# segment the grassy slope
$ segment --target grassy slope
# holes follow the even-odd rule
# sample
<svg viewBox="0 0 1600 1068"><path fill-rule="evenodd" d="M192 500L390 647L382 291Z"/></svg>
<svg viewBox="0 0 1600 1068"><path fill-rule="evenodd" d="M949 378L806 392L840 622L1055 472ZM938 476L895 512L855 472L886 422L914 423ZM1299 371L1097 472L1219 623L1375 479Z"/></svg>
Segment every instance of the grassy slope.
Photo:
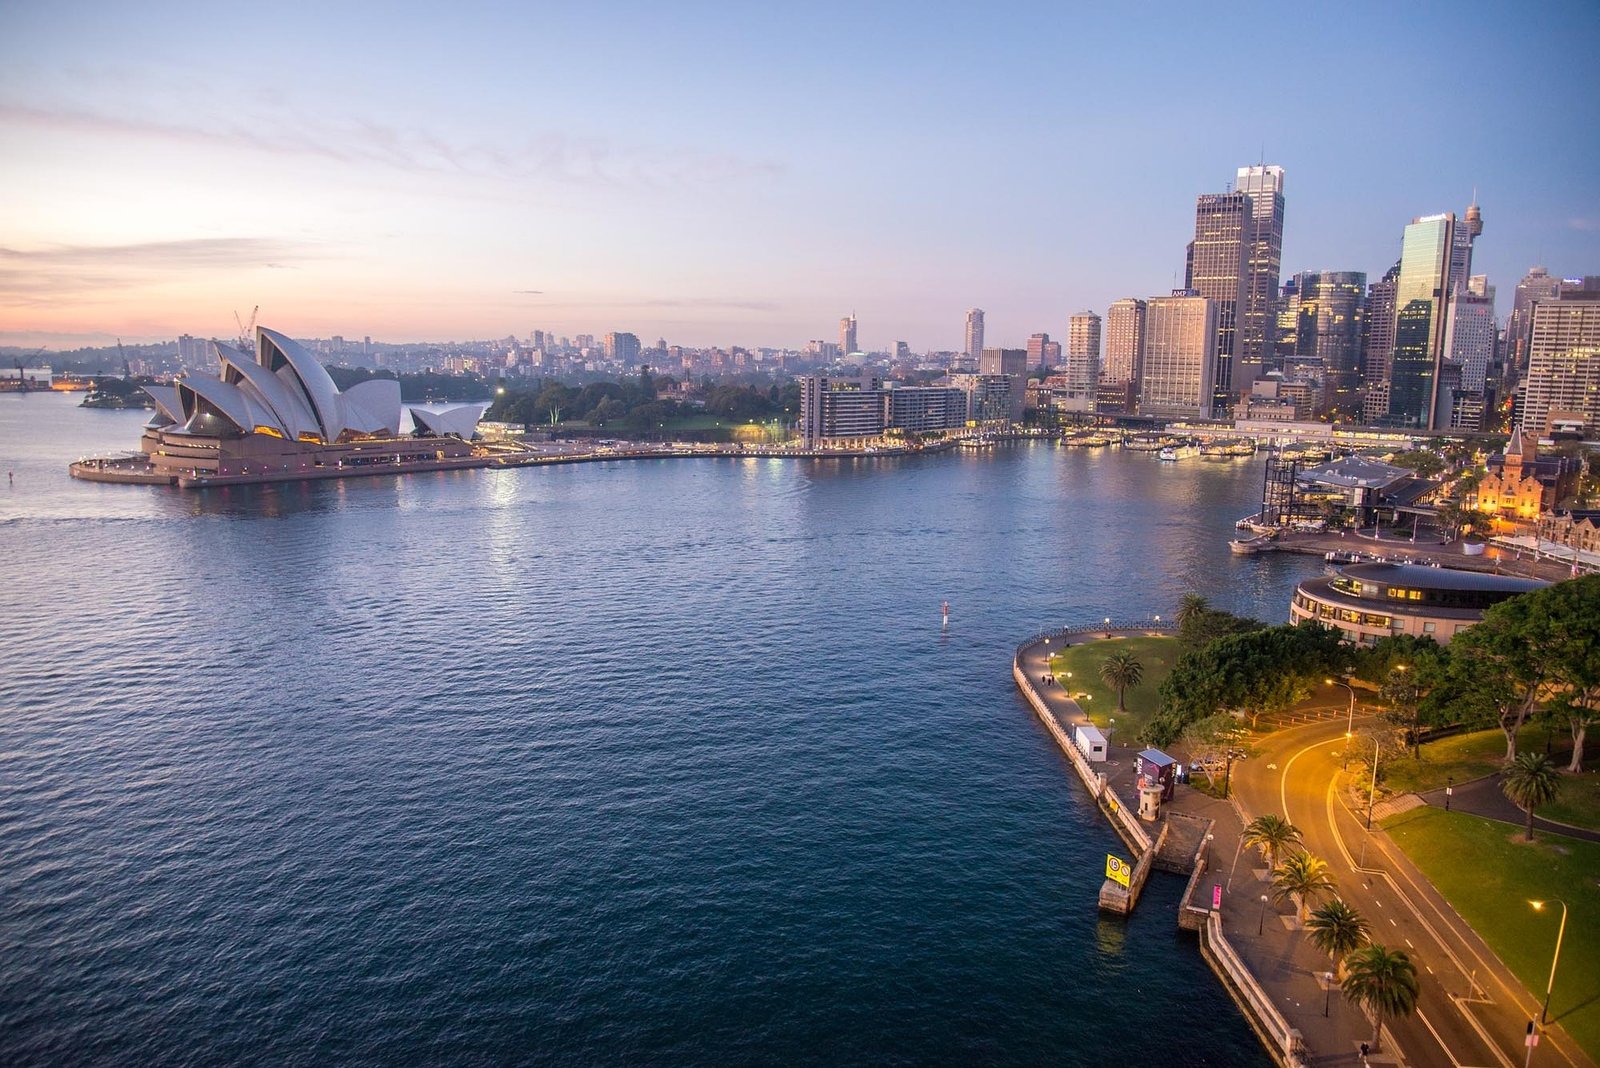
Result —
<svg viewBox="0 0 1600 1068"><path fill-rule="evenodd" d="M1421 761L1412 761L1409 757L1393 761L1385 771L1384 783L1393 793L1421 792L1445 786L1450 779L1460 783L1500 770L1505 750L1504 736L1498 729L1439 739L1421 746ZM1576 777L1563 775L1562 794L1556 803L1540 809L1538 814L1546 818L1585 827L1600 828L1600 774L1588 772ZM1519 734L1519 750L1543 752L1548 734L1542 725L1528 725ZM1570 753L1570 735L1558 730L1553 736L1553 758L1564 768Z"/></svg>
<svg viewBox="0 0 1600 1068"><path fill-rule="evenodd" d="M1541 833L1533 844L1522 842L1520 829L1458 812L1422 807L1389 819L1383 827L1465 919L1535 995L1541 998L1546 985L1559 921L1559 907L1536 912L1527 901L1565 898L1570 909L1550 1013L1592 1057L1600 1058L1600 939L1594 935L1600 919L1600 897L1594 890L1600 875L1600 844Z"/></svg>
<svg viewBox="0 0 1600 1068"><path fill-rule="evenodd" d="M1182 650L1174 637L1139 637L1091 640L1070 647L1052 657L1052 664L1057 677L1064 680L1066 670L1074 674L1068 689L1093 694L1092 698L1079 701L1096 725L1104 727L1114 715L1118 720L1114 743L1124 744L1157 711L1157 688L1170 672ZM1120 716L1116 715L1116 692L1102 682L1099 675L1099 667L1111 653L1118 651L1132 652L1145 667L1141 684L1126 693L1127 714Z"/></svg>

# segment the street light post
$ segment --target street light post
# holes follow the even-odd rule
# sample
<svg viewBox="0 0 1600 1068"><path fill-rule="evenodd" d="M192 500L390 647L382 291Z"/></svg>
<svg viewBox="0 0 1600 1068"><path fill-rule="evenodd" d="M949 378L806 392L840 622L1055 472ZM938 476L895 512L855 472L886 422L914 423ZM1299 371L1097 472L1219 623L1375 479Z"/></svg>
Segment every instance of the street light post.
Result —
<svg viewBox="0 0 1600 1068"><path fill-rule="evenodd" d="M1258 936L1262 935L1264 931L1264 918L1269 898L1265 893L1260 896L1261 906L1258 918Z"/></svg>
<svg viewBox="0 0 1600 1068"><path fill-rule="evenodd" d="M1331 996L1331 991L1335 977L1332 971L1324 973L1325 993L1324 1017L1328 1017L1330 1008Z"/></svg>
<svg viewBox="0 0 1600 1068"><path fill-rule="evenodd" d="M1349 742L1353 736L1353 714L1355 709L1356 697L1353 688L1344 682L1329 678L1324 681L1331 686L1336 685L1347 689L1350 695L1348 712L1347 716L1346 745L1341 770L1346 770L1348 765L1348 758Z"/></svg>
<svg viewBox="0 0 1600 1068"><path fill-rule="evenodd" d="M1562 912L1547 988L1540 1014L1540 1025L1547 1023L1548 1015L1548 1009L1555 979L1568 911L1567 903L1561 899L1554 899L1562 905ZM1537 911L1542 911L1547 902L1541 901L1529 901L1533 908Z"/></svg>
<svg viewBox="0 0 1600 1068"><path fill-rule="evenodd" d="M1380 739L1374 737L1374 759L1371 774L1371 782L1369 792L1369 802L1366 815L1366 829L1370 831L1372 823L1372 816L1375 799L1376 780L1380 753Z"/></svg>

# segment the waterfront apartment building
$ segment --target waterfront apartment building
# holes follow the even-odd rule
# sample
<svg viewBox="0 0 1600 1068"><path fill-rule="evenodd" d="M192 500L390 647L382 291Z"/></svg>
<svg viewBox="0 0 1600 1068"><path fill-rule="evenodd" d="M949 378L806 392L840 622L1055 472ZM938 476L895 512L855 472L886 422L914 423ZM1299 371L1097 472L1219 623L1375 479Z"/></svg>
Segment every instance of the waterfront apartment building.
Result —
<svg viewBox="0 0 1600 1068"><path fill-rule="evenodd" d="M1069 396L1090 398L1091 404L1098 388L1102 334L1102 319L1094 311L1083 311L1070 317L1067 351L1067 383Z"/></svg>
<svg viewBox="0 0 1600 1068"><path fill-rule="evenodd" d="M1172 418L1208 418L1212 417L1216 386L1219 302L1200 296L1151 297L1145 301L1144 330L1138 392L1141 413Z"/></svg>
<svg viewBox="0 0 1600 1068"><path fill-rule="evenodd" d="M911 433L934 432L964 427L968 416L968 396L962 389L950 387L896 387L872 376L842 377L806 376L799 379L801 390L800 432L805 448L818 448L833 444L862 444L880 439L892 431Z"/></svg>
<svg viewBox="0 0 1600 1068"><path fill-rule="evenodd" d="M984 310L977 308L971 308L967 314L965 329L965 351L970 360L976 363L980 360L984 345Z"/></svg>
<svg viewBox="0 0 1600 1068"><path fill-rule="evenodd" d="M1579 428L1582 436L1590 440L1600 439L1600 292L1573 289L1552 300L1538 300L1531 305L1525 394L1520 413L1521 429L1538 437L1548 436L1556 424Z"/></svg>
<svg viewBox="0 0 1600 1068"><path fill-rule="evenodd" d="M1247 235L1244 296L1238 320L1238 363L1244 369L1237 387L1241 392L1248 388L1247 382L1267 369L1272 339L1272 306L1279 294L1282 242L1285 216L1284 171L1281 166L1261 164L1237 168L1235 190L1250 198L1251 214Z"/></svg>
<svg viewBox="0 0 1600 1068"><path fill-rule="evenodd" d="M967 420L980 426L1001 428L1010 423L1015 382L1012 376L1001 374L966 373L949 375L950 385L964 394Z"/></svg>
<svg viewBox="0 0 1600 1068"><path fill-rule="evenodd" d="M1137 381L1140 375L1140 359L1143 341L1146 308L1143 300L1126 298L1113 302L1108 309L1104 324L1104 360L1102 376L1110 382L1121 385Z"/></svg>
<svg viewBox="0 0 1600 1068"><path fill-rule="evenodd" d="M1018 425L1022 422L1026 399L1025 391L1028 374L1027 353L1024 349L987 348L982 351L979 362L979 373L983 375L1004 375L1011 379L1010 388L1008 416L1010 422Z"/></svg>
<svg viewBox="0 0 1600 1068"><path fill-rule="evenodd" d="M1215 302L1217 340L1214 349L1215 366L1211 375L1218 402L1225 404L1231 391L1248 387L1248 381L1235 381L1234 373L1239 311L1245 305L1252 219L1252 201L1245 193L1203 194L1197 199L1195 235L1188 251L1185 288Z"/></svg>

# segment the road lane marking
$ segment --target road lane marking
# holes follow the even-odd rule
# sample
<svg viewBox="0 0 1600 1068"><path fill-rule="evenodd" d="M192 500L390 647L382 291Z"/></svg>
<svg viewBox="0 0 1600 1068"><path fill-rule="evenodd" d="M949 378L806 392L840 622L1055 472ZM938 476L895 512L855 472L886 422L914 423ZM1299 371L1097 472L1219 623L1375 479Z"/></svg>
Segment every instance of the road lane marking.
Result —
<svg viewBox="0 0 1600 1068"><path fill-rule="evenodd" d="M1415 949L1416 948L1413 942L1407 937L1405 940L1409 948Z"/></svg>
<svg viewBox="0 0 1600 1068"><path fill-rule="evenodd" d="M1456 1068L1463 1068L1461 1061L1451 1051L1438 1031L1419 1008L1415 1013L1435 1039L1452 1065Z"/></svg>
<svg viewBox="0 0 1600 1068"><path fill-rule="evenodd" d="M1513 1068L1513 1063L1490 1036L1482 1025L1460 997L1452 994L1450 1000L1461 1014L1477 1033L1484 1044L1495 1056L1504 1068Z"/></svg>

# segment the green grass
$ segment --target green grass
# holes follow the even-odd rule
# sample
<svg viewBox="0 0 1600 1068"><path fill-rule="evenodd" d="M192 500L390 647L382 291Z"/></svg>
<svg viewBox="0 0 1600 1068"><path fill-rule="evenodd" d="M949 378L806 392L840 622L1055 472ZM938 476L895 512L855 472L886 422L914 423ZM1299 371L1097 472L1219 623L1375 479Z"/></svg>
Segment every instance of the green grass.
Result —
<svg viewBox="0 0 1600 1068"><path fill-rule="evenodd" d="M1157 690L1183 651L1175 638L1138 636L1106 640L1087 640L1052 656L1052 669L1069 691L1091 693L1091 698L1078 701L1098 727L1105 727L1113 716L1118 720L1112 740L1114 744L1127 743L1158 709ZM1140 685L1127 691L1125 697L1127 711L1123 716L1116 713L1116 693L1099 678L1099 667L1111 653L1119 651L1132 652L1143 665L1144 675ZM1067 671L1073 672L1069 684L1064 677Z"/></svg>
<svg viewBox="0 0 1600 1068"><path fill-rule="evenodd" d="M1571 909L1549 1012L1591 1057L1600 1057L1600 939L1593 934L1600 919L1600 898L1595 889L1600 876L1600 844L1538 832L1535 843L1523 842L1521 829L1463 813L1424 806L1385 820L1384 829L1537 998L1543 998L1560 918L1559 906L1536 912L1527 901L1564 899Z"/></svg>
<svg viewBox="0 0 1600 1068"><path fill-rule="evenodd" d="M1391 761L1384 770L1383 786L1393 793L1424 792L1446 786L1453 779L1457 784L1499 771L1505 752L1504 734L1497 729L1446 737L1423 745L1416 762L1408 756ZM1555 803L1540 809L1537 815L1576 826L1600 829L1600 776L1591 771L1579 776L1563 776L1562 794ZM1548 732L1542 724L1529 724L1518 733L1519 751L1544 752ZM1570 757L1571 735L1558 729L1550 738L1552 757L1563 769ZM1585 746L1592 755L1594 748Z"/></svg>

